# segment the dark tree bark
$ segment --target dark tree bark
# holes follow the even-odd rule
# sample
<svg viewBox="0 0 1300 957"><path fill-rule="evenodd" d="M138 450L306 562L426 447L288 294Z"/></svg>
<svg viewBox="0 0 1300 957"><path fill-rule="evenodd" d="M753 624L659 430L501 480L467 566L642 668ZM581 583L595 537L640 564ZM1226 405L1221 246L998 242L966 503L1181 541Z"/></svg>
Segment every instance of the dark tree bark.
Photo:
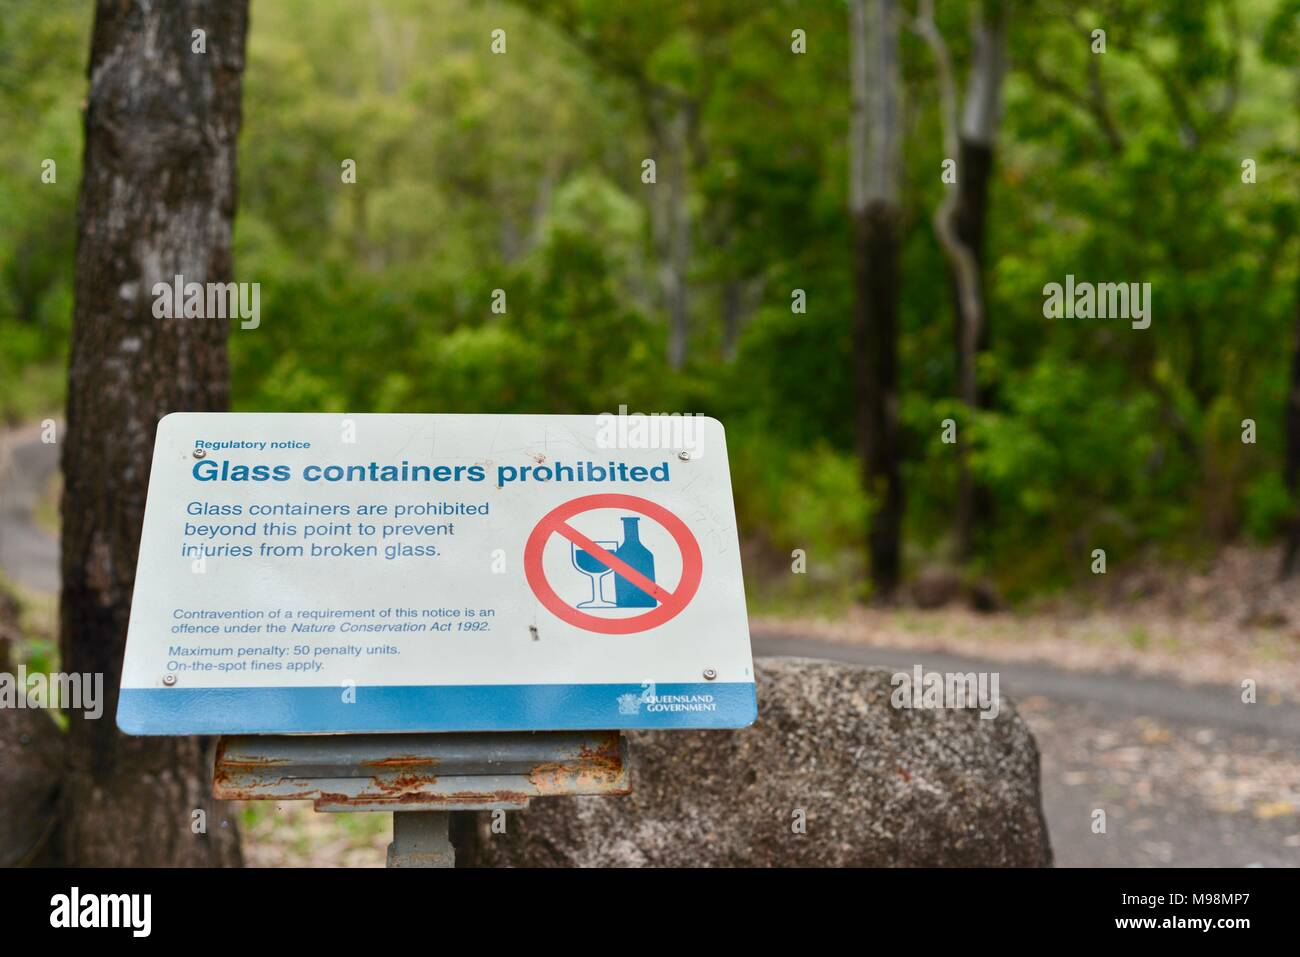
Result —
<svg viewBox="0 0 1300 957"><path fill-rule="evenodd" d="M78 204L74 323L70 363L66 438L63 451L61 651L64 670L105 674L105 717L94 721L70 713L62 796L60 844L65 862L75 865L238 865L241 857L234 821L210 798L212 742L208 739L127 737L117 732L114 719L156 423L171 410L223 410L229 404L225 320L153 318L151 286L179 274L189 283L232 280L231 233L235 208L236 152L248 0L190 0L152 4L138 0L99 0L96 7L85 112L84 174ZM206 811L206 833L193 833L194 810ZM192 52L195 29L205 30L206 53Z"/></svg>
<svg viewBox="0 0 1300 957"><path fill-rule="evenodd" d="M856 345L860 443L863 451L865 487L876 503L867 541L876 598L886 602L893 597L901 578L901 539L904 502L901 469L898 381L899 226L897 209L885 203L872 203L856 220L854 328Z"/></svg>
<svg viewBox="0 0 1300 957"><path fill-rule="evenodd" d="M958 86L947 44L935 20L935 0L920 0L915 26L934 54L939 88L945 156L957 159L956 189L948 193L934 215L935 230L949 264L954 305L954 341L959 396L969 413L989 406L989 390L978 383L978 358L990 345L984 272L984 240L989 184L994 158L994 146L1001 108L1001 89L1007 66L1004 12L1001 0L988 0L978 5L973 27L973 54L963 109L958 117ZM970 464L969 424L958 436L959 474L954 527L957 558L967 560L974 551L975 535L990 522L991 496L974 478Z"/></svg>
<svg viewBox="0 0 1300 957"><path fill-rule="evenodd" d="M973 55L958 134L958 186L954 223L957 241L974 256L976 300L981 306L980 316L970 317L969 302L962 297L955 281L953 285L954 304L961 328L975 323L975 333L965 347L958 350L960 380L969 383L969 391L978 408L988 408L993 398L990 387L979 383L974 367L980 354L988 351L991 341L985 279L985 241L990 182L994 168L996 136L1002 110L1002 88L1007 69L1007 5L1001 0L986 0L980 6L973 28Z"/></svg>
<svg viewBox="0 0 1300 957"><path fill-rule="evenodd" d="M901 579L901 536L904 502L901 474L897 349L898 331L902 114L898 8L894 0L849 0L851 111L850 134L850 210L854 235L854 331L859 440L863 457L864 485L875 506L868 534L868 554L875 599L890 601Z"/></svg>
<svg viewBox="0 0 1300 957"><path fill-rule="evenodd" d="M987 303L984 285L985 260L984 243L988 198L988 185L992 170L994 154L991 146L975 142L963 136L960 141L958 191L955 225L957 239L971 251L978 268L979 298L982 303ZM989 318L986 308L977 325L972 350L967 343L967 332L973 320L967 313L955 281L952 290L955 317L954 330L958 383L970 383L962 388L963 398L970 402L967 393L973 395L975 409L988 409L994 400L988 383L980 384L977 372L979 357L990 349L991 341ZM992 523L992 498L988 488L974 479L964 454L959 482L955 525L956 551L960 560L968 559L974 551L977 535Z"/></svg>

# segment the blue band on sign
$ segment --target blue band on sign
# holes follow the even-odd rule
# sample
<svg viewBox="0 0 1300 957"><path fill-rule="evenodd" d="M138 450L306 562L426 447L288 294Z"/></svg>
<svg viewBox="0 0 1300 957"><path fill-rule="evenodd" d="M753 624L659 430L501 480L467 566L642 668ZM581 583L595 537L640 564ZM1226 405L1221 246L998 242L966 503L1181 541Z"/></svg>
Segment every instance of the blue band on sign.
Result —
<svg viewBox="0 0 1300 957"><path fill-rule="evenodd" d="M359 686L347 693L356 700L347 704L340 686L283 688L122 688L116 722L124 733L140 735L176 735L486 731L627 729L634 728L739 728L752 724L758 713L753 682L657 684L651 692L640 685L561 685Z"/></svg>

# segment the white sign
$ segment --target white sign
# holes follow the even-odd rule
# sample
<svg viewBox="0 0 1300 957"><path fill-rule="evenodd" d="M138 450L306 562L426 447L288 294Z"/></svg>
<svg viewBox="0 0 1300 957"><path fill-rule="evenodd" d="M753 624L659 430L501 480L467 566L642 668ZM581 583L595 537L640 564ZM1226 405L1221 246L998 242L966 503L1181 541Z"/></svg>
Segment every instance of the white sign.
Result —
<svg viewBox="0 0 1300 957"><path fill-rule="evenodd" d="M126 648L117 724L133 734L294 733L741 727L756 717L751 651L724 432L718 421L700 416L367 415L174 413L159 423Z"/></svg>

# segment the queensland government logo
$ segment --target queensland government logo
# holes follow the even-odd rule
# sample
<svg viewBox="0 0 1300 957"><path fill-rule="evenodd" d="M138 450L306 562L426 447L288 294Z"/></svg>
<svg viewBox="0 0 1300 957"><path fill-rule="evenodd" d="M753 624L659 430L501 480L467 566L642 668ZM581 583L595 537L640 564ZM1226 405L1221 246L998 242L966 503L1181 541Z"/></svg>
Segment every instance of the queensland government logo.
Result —
<svg viewBox="0 0 1300 957"><path fill-rule="evenodd" d="M640 715L643 707L647 713L666 712L713 712L717 710L717 703L713 694L676 695L658 695L653 684L648 684L641 693L626 693L618 696L617 700L619 713L623 715Z"/></svg>

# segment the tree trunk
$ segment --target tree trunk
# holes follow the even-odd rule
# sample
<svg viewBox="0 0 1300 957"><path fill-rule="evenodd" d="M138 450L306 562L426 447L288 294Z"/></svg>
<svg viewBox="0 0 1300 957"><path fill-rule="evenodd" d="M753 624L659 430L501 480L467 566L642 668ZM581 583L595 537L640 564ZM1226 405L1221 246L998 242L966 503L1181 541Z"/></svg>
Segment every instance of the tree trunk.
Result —
<svg viewBox="0 0 1300 957"><path fill-rule="evenodd" d="M897 351L898 329L900 224L899 185L901 158L901 88L897 13L894 0L849 0L851 53L850 204L854 230L854 328L859 432L866 488L874 506L868 540L870 571L876 599L886 602L892 598L901 578L901 537L904 502L901 474Z"/></svg>
<svg viewBox="0 0 1300 957"><path fill-rule="evenodd" d="M859 428L866 488L875 505L868 537L872 582L875 596L883 602L892 599L901 578L901 539L904 504L901 471L897 351L899 282L899 233L898 210L883 203L874 203L855 220L855 333L859 410Z"/></svg>
<svg viewBox="0 0 1300 957"><path fill-rule="evenodd" d="M241 856L234 821L210 798L212 742L208 739L127 737L116 731L114 717L157 420L173 410L223 410L229 402L225 320L153 318L152 285L181 274L186 282L229 281L232 277L231 236L235 202L235 164L248 0L189 0L183 3L99 0L96 10L85 115L84 171L78 207L74 321L70 362L66 440L63 450L61 653L65 671L104 673L106 705L103 719L92 721L75 712L70 716L61 812L61 848L67 864L88 866L149 865L238 865ZM192 52L193 30L205 30L206 53ZM206 833L195 833L198 809L206 811Z"/></svg>
<svg viewBox="0 0 1300 957"><path fill-rule="evenodd" d="M669 321L668 360L670 368L680 371L686 363L689 345L689 311L688 276L691 254L691 220L688 202L691 128L694 121L694 106L683 103L664 103L650 106L650 131L656 154L657 193L652 208L654 234L661 290Z"/></svg>
<svg viewBox="0 0 1300 957"><path fill-rule="evenodd" d="M962 399L972 411L992 407L992 389L979 383L977 372L979 357L992 347L985 282L985 240L989 185L994 162L995 136L1001 110L1001 86L1006 71L1005 34L1001 4L989 4L989 16L977 21L972 65L959 136L957 195L954 222L956 239L974 257L979 315L973 314L954 277L952 288L954 308L957 370ZM955 534L958 559L967 560L973 554L977 536L992 523L992 498L988 488L974 480L969 463L968 429L963 431Z"/></svg>
<svg viewBox="0 0 1300 957"><path fill-rule="evenodd" d="M986 208L987 181L992 165L992 150L964 139L961 141L959 191L956 231L960 241L972 250L979 267L981 290L983 286L984 260L982 249ZM987 314L975 329L954 281L953 286L955 354L960 397L970 410L985 409L990 406L991 389L980 384L977 373L980 355L991 347ZM987 487L975 480L970 467L969 424L959 437L960 449L960 468L954 530L956 556L962 562L974 553L977 535L991 522L992 501Z"/></svg>
<svg viewBox="0 0 1300 957"><path fill-rule="evenodd" d="M723 283L721 299L723 325L721 350L724 361L729 362L734 361L738 347L743 311L741 282L736 279L729 279Z"/></svg>
<svg viewBox="0 0 1300 957"><path fill-rule="evenodd" d="M1279 578L1286 579L1292 577L1300 567L1300 486L1300 282L1297 282L1294 335L1290 388L1287 396L1285 416L1286 448L1283 475L1285 486L1290 495L1292 510L1285 540Z"/></svg>
<svg viewBox="0 0 1300 957"><path fill-rule="evenodd" d="M740 337L756 301L761 298L764 283L762 277L730 278L724 282L722 290L722 302L723 324L721 350L723 361L731 362L737 359Z"/></svg>

